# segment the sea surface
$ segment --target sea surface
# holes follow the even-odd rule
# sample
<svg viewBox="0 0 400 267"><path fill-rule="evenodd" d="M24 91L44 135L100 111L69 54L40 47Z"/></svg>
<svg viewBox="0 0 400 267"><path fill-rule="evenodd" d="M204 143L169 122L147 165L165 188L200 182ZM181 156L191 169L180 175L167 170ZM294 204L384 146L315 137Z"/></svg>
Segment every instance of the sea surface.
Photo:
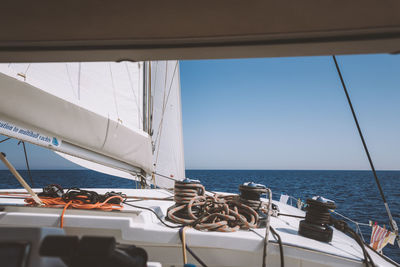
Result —
<svg viewBox="0 0 400 267"><path fill-rule="evenodd" d="M336 211L360 223L377 222L388 227L388 221L386 212L372 173L368 171L344 171L268 170L186 170L186 176L191 178L200 180L207 190L238 193L238 186L245 182L251 181L265 185L271 188L275 199L279 199L280 194L286 194L304 200L315 195L319 195L335 201L337 207ZM133 181L114 177L87 170L33 170L32 176L35 189L52 183L59 184L64 188L75 187L88 188L92 187L103 188L134 188L138 185ZM394 218L400 225L400 171L377 171L381 184ZM21 188L18 183L8 171L0 170L0 188ZM400 248L389 244L384 250L384 254L400 263ZM370 238L371 228L367 226L360 226L366 241ZM27 171L20 171L22 175L29 182Z"/></svg>

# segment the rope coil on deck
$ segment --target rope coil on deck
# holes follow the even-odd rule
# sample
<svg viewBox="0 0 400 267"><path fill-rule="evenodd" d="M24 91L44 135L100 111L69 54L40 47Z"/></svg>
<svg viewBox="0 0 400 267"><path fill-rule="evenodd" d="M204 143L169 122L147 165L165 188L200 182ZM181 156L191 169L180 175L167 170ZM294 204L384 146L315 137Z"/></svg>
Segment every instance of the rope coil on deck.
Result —
<svg viewBox="0 0 400 267"><path fill-rule="evenodd" d="M122 210L123 208L122 204L125 200L125 195L118 193L112 192L108 192L103 195L96 193L98 192L92 191L82 190L78 188L73 188L69 189L65 194L60 186L53 185L49 185L48 187L44 188L43 192L39 195L40 199L45 207L59 207L63 208L61 215L60 228L63 228L64 220L64 215L67 208L84 209L88 210L95 209L106 211L118 210ZM31 198L26 198L24 201L30 205L36 205L35 199ZM58 188L61 191L57 191Z"/></svg>
<svg viewBox="0 0 400 267"><path fill-rule="evenodd" d="M186 225L190 225L194 228L198 230L229 232L237 231L239 229L245 229L256 228L259 218L257 212L251 207L240 202L239 197L235 195L224 195L214 194L213 196L205 195L204 187L198 183L187 183L177 181L175 184L175 198L176 204L168 209L168 219L173 222Z"/></svg>

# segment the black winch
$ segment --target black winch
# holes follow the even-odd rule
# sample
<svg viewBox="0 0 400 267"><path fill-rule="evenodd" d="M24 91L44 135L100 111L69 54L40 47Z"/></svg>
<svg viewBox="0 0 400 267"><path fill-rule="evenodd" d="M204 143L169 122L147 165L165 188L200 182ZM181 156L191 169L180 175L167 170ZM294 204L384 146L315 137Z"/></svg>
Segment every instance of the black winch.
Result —
<svg viewBox="0 0 400 267"><path fill-rule="evenodd" d="M311 199L307 199L306 215L305 220L300 221L299 229L298 233L303 236L316 240L324 242L330 242L332 239L333 229L328 225L332 223L330 214L329 210L337 208L336 207L334 202L318 196Z"/></svg>

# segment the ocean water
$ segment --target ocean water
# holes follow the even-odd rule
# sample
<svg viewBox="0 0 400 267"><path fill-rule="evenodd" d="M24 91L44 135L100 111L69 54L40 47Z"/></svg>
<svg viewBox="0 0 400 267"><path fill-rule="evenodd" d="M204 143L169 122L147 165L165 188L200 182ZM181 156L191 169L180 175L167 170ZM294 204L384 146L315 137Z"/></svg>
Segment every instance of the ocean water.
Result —
<svg viewBox="0 0 400 267"><path fill-rule="evenodd" d="M191 178L200 180L207 189L213 191L222 191L234 193L238 193L238 186L244 182L251 181L265 185L271 188L275 199L279 199L280 194L287 194L303 200L316 195L323 196L336 202L337 207L336 211L358 222L366 223L370 220L388 226L388 221L384 206L371 171L335 171L255 170L186 170L186 176ZM60 184L63 188L76 187L119 188L136 188L136 183L130 180L122 179L86 170L33 170L32 174L34 187L43 187L48 184ZM400 171L378 171L378 176L395 220L400 224ZM0 171L0 188L17 188L21 187L8 171ZM400 248L389 244L384 250L384 254L400 263ZM370 239L371 228L367 226L360 226L366 241ZM20 173L29 181L26 170Z"/></svg>

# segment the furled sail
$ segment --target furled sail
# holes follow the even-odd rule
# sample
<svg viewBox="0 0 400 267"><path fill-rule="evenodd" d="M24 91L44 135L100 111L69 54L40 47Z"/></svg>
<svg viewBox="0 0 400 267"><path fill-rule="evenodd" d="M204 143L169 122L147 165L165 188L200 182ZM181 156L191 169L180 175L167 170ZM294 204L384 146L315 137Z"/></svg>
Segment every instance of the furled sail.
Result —
<svg viewBox="0 0 400 267"><path fill-rule="evenodd" d="M122 63L94 62L92 63L45 63L23 64L0 64L0 133L9 136L23 140L74 156L128 172L132 174L143 170L148 173L153 172L153 166L151 138L143 128L144 63L120 62Z"/></svg>
<svg viewBox="0 0 400 267"><path fill-rule="evenodd" d="M151 99L149 107L151 111L150 123L152 136L153 152L153 160L154 164L156 185L162 187L173 187L173 180L182 180L185 176L185 171L183 145L182 118L181 109L180 79L179 61L157 61L149 63L148 69L149 73L148 84L151 94Z"/></svg>

